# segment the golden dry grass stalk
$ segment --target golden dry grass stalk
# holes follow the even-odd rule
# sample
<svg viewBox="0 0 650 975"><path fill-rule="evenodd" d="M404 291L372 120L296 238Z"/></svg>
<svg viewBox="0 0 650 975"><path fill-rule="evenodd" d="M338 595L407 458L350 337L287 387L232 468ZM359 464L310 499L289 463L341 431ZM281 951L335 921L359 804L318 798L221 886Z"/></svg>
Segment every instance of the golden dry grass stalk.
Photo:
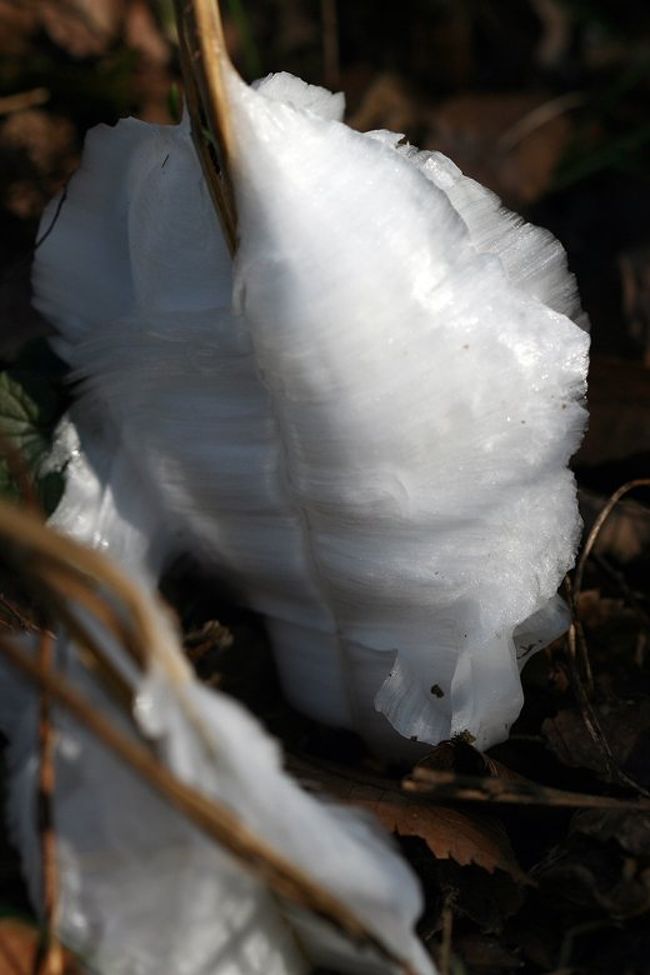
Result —
<svg viewBox="0 0 650 975"><path fill-rule="evenodd" d="M234 148L233 144L231 116L224 80L224 68L230 65L218 3L214 0L174 0L175 9L187 109L189 113L194 141L207 183L231 254L235 252L237 241L237 217L231 177Z"/></svg>

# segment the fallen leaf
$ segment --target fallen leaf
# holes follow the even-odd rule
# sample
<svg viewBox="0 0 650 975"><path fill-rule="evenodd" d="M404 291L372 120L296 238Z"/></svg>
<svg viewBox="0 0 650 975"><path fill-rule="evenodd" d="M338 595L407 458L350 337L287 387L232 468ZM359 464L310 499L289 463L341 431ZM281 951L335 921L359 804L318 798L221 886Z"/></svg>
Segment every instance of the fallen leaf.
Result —
<svg viewBox="0 0 650 975"><path fill-rule="evenodd" d="M461 775L498 777L502 779L518 779L524 781L520 775L490 756L480 751L463 737L461 734L449 741L443 741L431 749L424 758L417 763L413 770L452 771Z"/></svg>
<svg viewBox="0 0 650 975"><path fill-rule="evenodd" d="M614 840L627 852L637 856L650 857L650 811L633 813L601 810L584 810L575 815L572 822L572 831L593 837L603 842Z"/></svg>
<svg viewBox="0 0 650 975"><path fill-rule="evenodd" d="M603 704L594 708L604 735L610 746L617 765L646 787L650 785L650 764L648 757L650 742L650 700L618 702L612 705ZM560 761L568 767L586 768L595 772L602 778L609 782L608 764L602 750L587 729L579 712L570 708L559 711L555 716L544 721L542 730L550 746Z"/></svg>
<svg viewBox="0 0 650 975"><path fill-rule="evenodd" d="M556 851L534 870L533 874L542 894L553 901L557 910L584 910L603 909L607 915L617 919L637 917L646 913L650 907L650 890L643 865L607 845L589 841L584 837L579 837L566 848Z"/></svg>
<svg viewBox="0 0 650 975"><path fill-rule="evenodd" d="M510 875L502 871L490 874L474 865L461 867L452 860L434 861L439 868L435 882L446 897L452 901L454 914L459 918L465 918L479 927L484 934L494 934L502 932L506 921L520 910L528 895L531 888L515 881Z"/></svg>
<svg viewBox="0 0 650 975"><path fill-rule="evenodd" d="M422 839L438 860L452 860L461 866L477 865L491 874L496 870L504 871L519 883L526 883L526 877L517 862L506 833L498 819L484 814L469 814L447 806L435 805L404 793L397 782L364 774L361 779L338 767L315 765L292 756L289 763L289 769L309 791L324 791L345 803L369 810L379 819L386 829L403 837L416 837Z"/></svg>

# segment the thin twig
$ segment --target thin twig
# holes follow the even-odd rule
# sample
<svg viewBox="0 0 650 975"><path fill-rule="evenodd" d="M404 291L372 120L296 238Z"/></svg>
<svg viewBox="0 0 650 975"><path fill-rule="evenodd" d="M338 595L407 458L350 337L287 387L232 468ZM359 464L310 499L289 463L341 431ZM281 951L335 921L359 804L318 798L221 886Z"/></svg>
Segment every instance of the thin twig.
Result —
<svg viewBox="0 0 650 975"><path fill-rule="evenodd" d="M617 504L624 496L637 488L650 486L650 478L640 478L629 481L614 492L603 507L592 527L578 559L576 566L574 588L575 600L577 600L582 590L584 574L586 563L601 531L604 524Z"/></svg>
<svg viewBox="0 0 650 975"><path fill-rule="evenodd" d="M75 614L63 600L44 598L43 602L62 623L73 639L83 663L89 671L99 677L102 685L112 696L113 700L124 712L127 716L132 717L133 697L132 688L88 628Z"/></svg>
<svg viewBox="0 0 650 975"><path fill-rule="evenodd" d="M567 635L568 656L572 683L583 721L587 730L602 754L609 774L612 779L650 799L650 791L625 772L618 763L590 699L590 690L594 687L586 638L579 614L578 600L582 589L586 564L601 531L605 523L617 504L626 494L639 487L650 486L650 479L643 478L629 481L614 492L603 507L590 531L576 564L575 579L573 587L569 578L564 579L568 603L572 607L573 620ZM584 673L583 681L577 662L580 658Z"/></svg>
<svg viewBox="0 0 650 975"><path fill-rule="evenodd" d="M578 648L586 675L587 685L593 682L586 639L582 625L577 616L577 601L569 577L565 577L564 585L567 601L572 608L573 619L566 636L571 681L584 725L603 757L610 778L650 799L650 792L625 772L618 763L592 703L578 666Z"/></svg>
<svg viewBox="0 0 650 975"><path fill-rule="evenodd" d="M584 104L584 95L578 92L570 92L547 101L531 110L513 124L498 140L497 149L504 154L511 151L535 131L554 119Z"/></svg>
<svg viewBox="0 0 650 975"><path fill-rule="evenodd" d="M570 626L567 636L568 654L573 688L575 692L583 722L591 737L603 756L610 778L650 799L650 791L629 775L619 765L601 725L597 714L584 688L576 663L576 641L577 627L575 621Z"/></svg>
<svg viewBox="0 0 650 975"><path fill-rule="evenodd" d="M572 614L572 623L567 635L570 665L572 669L571 674L574 688L582 694L586 701L590 701L594 691L594 682L588 645L578 610L577 598L570 577L566 575L563 584L564 593ZM582 675L578 664L578 659L582 668Z"/></svg>
<svg viewBox="0 0 650 975"><path fill-rule="evenodd" d="M215 753L213 740L186 691L191 673L189 666L173 644L171 627L165 625L165 606L156 604L136 587L104 556L50 530L21 510L0 502L0 538L5 540L5 560L12 560L14 569L28 589L63 622L82 648L90 654L94 666L106 679L106 687L117 691L119 702L129 708L132 702L130 689L90 631L69 605L76 602L107 629L118 643L129 650L134 661L142 668L156 660L176 686L179 701L209 756ZM98 601L98 593L92 587L101 587L106 605ZM115 615L112 606L120 607L120 615Z"/></svg>
<svg viewBox="0 0 650 975"><path fill-rule="evenodd" d="M642 602L647 602L647 598L644 594L632 589L626 579L624 573L614 568L606 557L597 553L592 553L592 561L612 580L619 589L624 600L634 611L642 622L646 627L650 626L650 615Z"/></svg>
<svg viewBox="0 0 650 975"><path fill-rule="evenodd" d="M43 525L31 515L17 507L0 501L0 537L10 546L5 557L11 557L11 548L23 553L16 561L26 560L34 562L34 571L39 574L38 562L42 560L68 574L75 573L81 578L85 576L100 583L121 600L124 612L124 619L128 619L132 646L146 648L154 644L160 633L156 618L134 584L100 553L80 545L71 539L50 530L44 530ZM115 638L120 639L121 633L117 632Z"/></svg>
<svg viewBox="0 0 650 975"><path fill-rule="evenodd" d="M76 572L66 571L67 566L59 564L52 566L43 558L39 565L33 568L44 584L42 591L43 598L53 599L61 614L69 603L79 606L101 623L103 627L111 632L122 646L126 649L131 659L138 667L142 667L145 661L134 635L116 608L106 598L105 594L97 590L97 581ZM70 614L70 618L65 619L66 624L70 629L76 621L78 631L82 627L76 615ZM83 643L89 643L92 649L94 642L85 637ZM97 654L103 656L101 649Z"/></svg>
<svg viewBox="0 0 650 975"><path fill-rule="evenodd" d="M2 593L0 593L0 605L4 607L15 620L20 629L26 632L30 632L35 633L40 631L40 627L32 620L30 620L14 602L10 600Z"/></svg>
<svg viewBox="0 0 650 975"><path fill-rule="evenodd" d="M44 925L34 961L34 975L63 975L64 961L62 949L55 934L58 904L58 892L55 833L52 818L52 801L54 789L54 732L51 722L49 694L44 686L40 692L38 734L39 753L38 788L39 831L41 847ZM42 527L44 513L36 494L31 474L21 453L4 433L0 432L0 451L18 488L28 511L30 520L37 526ZM38 663L44 674L48 673L53 663L54 647L53 635L43 626L34 626L28 628L39 633Z"/></svg>
<svg viewBox="0 0 650 975"><path fill-rule="evenodd" d="M354 942L372 945L384 958L397 965L404 975L414 975L411 967L375 938L345 905L255 835L225 806L199 792L179 779L154 757L146 747L130 739L112 725L108 719L91 705L59 675L42 669L22 648L0 634L0 651L12 666L39 687L46 689L52 700L63 706L110 751L127 763L153 790L264 881L275 894L319 916L332 924Z"/></svg>
<svg viewBox="0 0 650 975"><path fill-rule="evenodd" d="M447 771L441 771L416 766L402 784L406 791L429 795L438 799L513 805L538 806L561 808L593 808L626 811L650 811L650 801L617 799L612 797L582 794L551 788L523 779L506 779L494 777L469 776Z"/></svg>

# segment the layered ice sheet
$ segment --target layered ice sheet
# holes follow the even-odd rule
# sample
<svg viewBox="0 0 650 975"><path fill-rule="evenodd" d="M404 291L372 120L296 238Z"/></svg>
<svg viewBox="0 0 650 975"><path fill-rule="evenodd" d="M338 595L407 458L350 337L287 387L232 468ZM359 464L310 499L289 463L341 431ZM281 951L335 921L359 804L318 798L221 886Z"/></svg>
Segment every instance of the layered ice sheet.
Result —
<svg viewBox="0 0 650 975"><path fill-rule="evenodd" d="M588 339L562 247L546 233L523 223L438 153L418 153L389 133L358 134L340 122L341 102L284 74L248 89L233 72L229 77L240 244L231 267L186 127L155 127L131 120L90 133L81 171L73 180L57 223L36 257L37 306L59 327L58 346L85 387L75 418L95 482L94 501L80 505L73 480L56 520L70 531L119 551L132 570L155 579L166 556L183 548L201 549L239 590L243 601L266 616L286 691L294 704L317 719L358 730L381 748L388 742L391 724L403 737L434 743L464 730L484 747L504 738L521 705L516 639L522 633L521 656L560 633L565 620L554 594L573 561L579 528L574 481L566 466L582 435ZM93 435L85 416L100 416L108 436ZM132 525L138 544L124 545L125 525Z"/></svg>

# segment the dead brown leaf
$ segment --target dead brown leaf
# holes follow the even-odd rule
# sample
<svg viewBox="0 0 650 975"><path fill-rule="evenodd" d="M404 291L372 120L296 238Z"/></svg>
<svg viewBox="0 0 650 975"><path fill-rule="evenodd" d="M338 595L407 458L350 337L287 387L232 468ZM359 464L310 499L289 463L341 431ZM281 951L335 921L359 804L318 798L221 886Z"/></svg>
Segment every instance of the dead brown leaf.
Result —
<svg viewBox="0 0 650 975"><path fill-rule="evenodd" d="M543 894L552 899L558 910L589 909L603 910L610 920L639 917L647 913L650 908L650 891L646 867L642 861L625 855L613 846L591 841L583 837L572 836L564 848L553 851L545 860L534 869L533 874Z"/></svg>
<svg viewBox="0 0 650 975"><path fill-rule="evenodd" d="M505 831L497 819L489 815L468 813L446 806L431 803L404 793L396 781L357 773L353 774L339 767L317 765L292 756L288 767L310 791L325 792L348 804L366 809L378 818L385 828L403 837L416 837L422 839L437 859L454 861L461 866L476 865L490 873L501 869L518 883L526 883L526 877L518 864Z"/></svg>
<svg viewBox="0 0 650 975"><path fill-rule="evenodd" d="M628 853L637 856L650 857L650 811L645 813L639 812L634 813L603 810L586 810L575 814L572 823L572 832L590 836L603 842L614 840Z"/></svg>
<svg viewBox="0 0 650 975"><path fill-rule="evenodd" d="M523 778L502 763L477 749L460 734L451 740L441 742L430 750L425 757L416 764L414 770L452 771L462 775L499 777L505 780Z"/></svg>
<svg viewBox="0 0 650 975"><path fill-rule="evenodd" d="M645 786L650 785L650 768L647 761L648 745L650 741L650 700L637 701L626 701L599 705L594 708L601 728L610 746L617 765L639 780ZM590 769L606 780L610 781L607 762L603 753L586 727L580 712L568 707L543 723L542 730L551 748L562 763L570 767Z"/></svg>

